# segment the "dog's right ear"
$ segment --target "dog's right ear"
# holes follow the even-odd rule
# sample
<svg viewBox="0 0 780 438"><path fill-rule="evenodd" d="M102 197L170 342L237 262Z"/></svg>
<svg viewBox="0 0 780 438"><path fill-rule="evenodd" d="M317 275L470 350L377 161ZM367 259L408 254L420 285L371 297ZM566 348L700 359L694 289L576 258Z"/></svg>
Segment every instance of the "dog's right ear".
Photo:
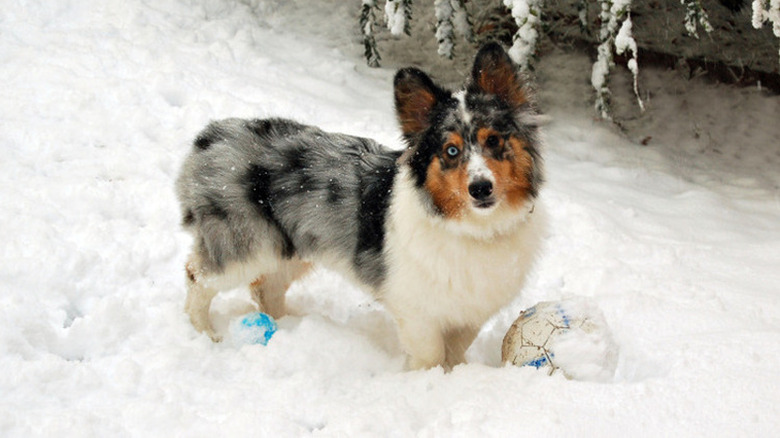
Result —
<svg viewBox="0 0 780 438"><path fill-rule="evenodd" d="M429 128L431 124L430 115L442 92L425 73L415 68L406 68L399 71L396 75L394 81L395 107L403 134L408 139L420 134Z"/></svg>

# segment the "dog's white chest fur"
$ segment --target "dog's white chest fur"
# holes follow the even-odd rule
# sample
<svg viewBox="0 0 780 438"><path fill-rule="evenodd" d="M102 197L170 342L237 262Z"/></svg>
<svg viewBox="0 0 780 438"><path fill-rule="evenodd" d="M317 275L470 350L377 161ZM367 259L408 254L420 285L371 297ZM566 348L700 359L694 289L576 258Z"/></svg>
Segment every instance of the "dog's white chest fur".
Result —
<svg viewBox="0 0 780 438"><path fill-rule="evenodd" d="M480 325L500 308L510 302L519 292L537 251L542 235L538 208L531 214L506 220L504 224L492 222L490 235L477 236L479 224L452 224L446 219L433 217L427 212L407 172L403 168L397 176L387 224L386 250L388 266L387 282L381 292L383 301L401 320L422 317L444 330L456 327Z"/></svg>

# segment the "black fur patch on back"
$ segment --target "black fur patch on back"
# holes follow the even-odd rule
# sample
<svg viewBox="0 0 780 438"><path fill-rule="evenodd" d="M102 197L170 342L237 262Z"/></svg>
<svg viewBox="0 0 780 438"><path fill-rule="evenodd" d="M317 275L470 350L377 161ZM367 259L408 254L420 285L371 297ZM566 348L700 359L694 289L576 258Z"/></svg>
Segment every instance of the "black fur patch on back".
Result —
<svg viewBox="0 0 780 438"><path fill-rule="evenodd" d="M212 123L199 133L194 142L195 147L200 150L206 150L211 147L211 145L225 138L225 133L222 127L216 123Z"/></svg>
<svg viewBox="0 0 780 438"><path fill-rule="evenodd" d="M256 135L261 137L268 134L272 127L272 120L266 119L255 119L246 121L246 127Z"/></svg>
<svg viewBox="0 0 780 438"><path fill-rule="evenodd" d="M284 171L290 186L286 186L284 192L291 196L309 191L315 189L316 180L311 173L310 164L308 161L307 148L304 146L293 146L282 151L282 155L284 163Z"/></svg>
<svg viewBox="0 0 780 438"><path fill-rule="evenodd" d="M393 183L398 170L396 162L401 152L386 156L386 161L376 168L375 172L366 175L361 184L362 189L358 214L358 237L355 256L357 265L362 267L364 259L379 257L384 247L385 231L385 223L390 202ZM365 280L371 283L379 283L385 276L385 268L382 264L373 272L360 271Z"/></svg>
<svg viewBox="0 0 780 438"><path fill-rule="evenodd" d="M245 122L246 129L247 129L257 136L262 138L273 137L288 137L298 133L307 128L306 126L291 120L276 118L272 118L268 119L252 119Z"/></svg>
<svg viewBox="0 0 780 438"><path fill-rule="evenodd" d="M286 166L290 172L298 171L304 169L308 166L307 158L307 148L301 145L297 145L285 149L281 151Z"/></svg>
<svg viewBox="0 0 780 438"><path fill-rule="evenodd" d="M185 213L183 219L183 225L186 226L190 226L194 224L195 222L195 217L193 211L189 208Z"/></svg>
<svg viewBox="0 0 780 438"><path fill-rule="evenodd" d="M208 215L221 220L225 220L228 218L229 214L226 208L222 205L218 199L213 198L208 200L209 202L208 206L203 209L203 215Z"/></svg>
<svg viewBox="0 0 780 438"><path fill-rule="evenodd" d="M327 189L327 201L331 204L337 204L343 201L345 195L344 193L344 189L340 183L336 179L332 179L328 182Z"/></svg>
<svg viewBox="0 0 780 438"><path fill-rule="evenodd" d="M291 238L281 225L275 214L273 204L275 198L271 190L271 176L270 172L267 168L253 163L250 167L246 175L247 198L255 207L260 215L276 228L280 234L282 241L281 253L284 258L292 258L296 252L294 245Z"/></svg>

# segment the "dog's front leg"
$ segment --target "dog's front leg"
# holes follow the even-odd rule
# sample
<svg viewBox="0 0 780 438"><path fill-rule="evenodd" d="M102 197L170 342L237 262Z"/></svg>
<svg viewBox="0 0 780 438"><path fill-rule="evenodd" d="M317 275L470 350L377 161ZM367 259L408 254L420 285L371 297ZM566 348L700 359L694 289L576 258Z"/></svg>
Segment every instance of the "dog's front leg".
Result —
<svg viewBox="0 0 780 438"><path fill-rule="evenodd" d="M479 333L479 327L465 326L458 328L448 330L445 335L445 343L446 353L445 364L447 368L451 369L460 364L465 363L465 353Z"/></svg>
<svg viewBox="0 0 780 438"><path fill-rule="evenodd" d="M399 319L399 338L402 346L408 355L408 368L414 370L432 368L444 364L445 358L445 346L443 334L439 325L420 318Z"/></svg>

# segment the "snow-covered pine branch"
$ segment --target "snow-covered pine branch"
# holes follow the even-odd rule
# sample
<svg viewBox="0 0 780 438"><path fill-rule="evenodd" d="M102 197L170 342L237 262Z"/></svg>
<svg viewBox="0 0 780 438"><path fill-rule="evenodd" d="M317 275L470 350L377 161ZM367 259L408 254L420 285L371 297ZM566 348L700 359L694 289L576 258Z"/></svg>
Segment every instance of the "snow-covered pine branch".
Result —
<svg viewBox="0 0 780 438"><path fill-rule="evenodd" d="M392 35L398 36L402 34L411 35L411 29L410 25L411 17L412 0L387 0L385 6L385 12L387 27L390 31Z"/></svg>
<svg viewBox="0 0 780 438"><path fill-rule="evenodd" d="M375 9L377 9L376 0L362 0L362 7L359 21L363 38L364 49L364 53L367 63L370 67L379 67L379 62L381 58L378 52L374 35L374 27L376 24L376 20Z"/></svg>
<svg viewBox="0 0 780 438"><path fill-rule="evenodd" d="M588 27L589 9L595 4L598 8L599 23L597 57L591 72L591 81L596 93L595 108L600 117L610 119L610 91L607 80L614 65L614 56L624 54L628 57L627 66L633 76L633 89L640 109L644 111L644 104L640 96L638 86L638 47L633 35L633 23L631 17L632 0L572 0L583 33L590 34ZM544 0L482 0L473 9L486 5L491 1L506 6L518 28L513 37L509 54L523 70L532 70L542 26ZM469 41L474 41L471 21L465 5L466 0L434 0L433 6L436 23L435 34L438 44L438 54L452 59L457 34ZM362 0L360 23L367 63L375 68L379 66L380 56L376 46L375 31L383 31L377 27L376 10L380 9L379 0ZM394 35L411 34L412 0L384 0L383 8L389 32ZM703 5L703 0L668 0L682 4L684 13L682 19L687 33L697 39L700 29L712 34L713 27ZM780 39L780 0L752 0L752 25L757 29L770 22L775 35ZM556 10L556 2L550 2L549 8Z"/></svg>
<svg viewBox="0 0 780 438"><path fill-rule="evenodd" d="M452 60L456 32L469 41L473 39L470 19L464 5L464 0L436 0L434 3L435 15L437 20L436 25L436 36L438 43L438 54Z"/></svg>
<svg viewBox="0 0 780 438"><path fill-rule="evenodd" d="M465 2L468 0L451 0L451 4L454 10L453 23L456 33L460 35L463 38L470 42L474 42L473 27L468 11L465 7Z"/></svg>
<svg viewBox="0 0 780 438"><path fill-rule="evenodd" d="M614 66L613 57L613 47L618 25L618 16L613 11L613 7L616 3L612 0L600 0L600 11L599 15L601 23L599 35L599 45L597 49L597 59L593 64L591 76L591 83L596 92L595 108L600 117L606 119L610 119L610 91L608 85L608 79L611 68ZM616 0L620 2L625 0Z"/></svg>
<svg viewBox="0 0 780 438"><path fill-rule="evenodd" d="M576 5L580 27L580 31L584 33L589 34L588 18L589 4L589 0L578 0Z"/></svg>
<svg viewBox="0 0 780 438"><path fill-rule="evenodd" d="M503 0L504 5L510 9L513 17L519 29L513 37L513 44L508 53L512 58L521 68L524 71L530 70L536 50L537 39L538 39L541 20L541 13L543 5L543 0Z"/></svg>
<svg viewBox="0 0 780 438"><path fill-rule="evenodd" d="M613 46L616 54L624 54L627 50L631 52L631 57L626 64L633 76L633 88L640 109L644 112L644 104L639 94L638 87L638 63L637 58L638 54L637 45L632 33L632 25L630 13L631 7L631 0L600 0L600 15L601 25L599 36L598 56L593 66L591 76L591 82L596 92L595 108L600 117L604 119L611 119L610 108L610 97L611 93L608 86L608 78L611 69L614 65L613 56Z"/></svg>
<svg viewBox="0 0 780 438"><path fill-rule="evenodd" d="M452 21L454 13L450 0L436 0L434 4L436 20L436 30L435 34L438 42L438 55L452 60L454 44L454 27Z"/></svg>
<svg viewBox="0 0 780 438"><path fill-rule="evenodd" d="M758 29L768 22L772 23L773 32L776 37L780 38L780 0L753 0L752 7L752 24L754 28ZM779 49L778 54L780 61L780 51Z"/></svg>
<svg viewBox="0 0 780 438"><path fill-rule="evenodd" d="M708 16L701 3L701 0L680 0L685 9L685 16L684 21L686 32L690 35L698 39L698 27L700 26L708 33L712 32L713 29L709 21Z"/></svg>
<svg viewBox="0 0 780 438"><path fill-rule="evenodd" d="M631 52L631 57L627 62L627 68L631 71L633 78L633 90L636 97L638 105L643 112L644 110L644 104L639 94L638 85L638 74L639 70L637 57L638 55L637 44L633 37L630 10L626 11L626 17L622 24L620 29L615 39L616 54L623 55L627 50Z"/></svg>

